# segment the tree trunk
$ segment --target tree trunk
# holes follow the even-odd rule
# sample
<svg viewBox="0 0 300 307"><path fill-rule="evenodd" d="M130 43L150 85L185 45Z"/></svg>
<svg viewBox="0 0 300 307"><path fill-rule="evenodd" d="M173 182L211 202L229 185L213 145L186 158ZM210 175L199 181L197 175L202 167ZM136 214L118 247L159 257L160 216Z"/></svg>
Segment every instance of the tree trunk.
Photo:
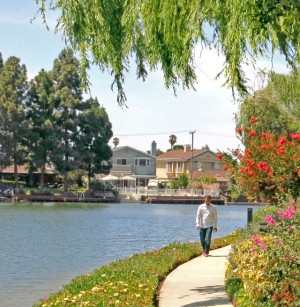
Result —
<svg viewBox="0 0 300 307"><path fill-rule="evenodd" d="M64 191L65 193L68 192L68 173L65 169L64 174Z"/></svg>
<svg viewBox="0 0 300 307"><path fill-rule="evenodd" d="M16 193L19 193L20 189L19 184L19 176L18 172L17 157L17 153L16 144L14 141L14 177Z"/></svg>
<svg viewBox="0 0 300 307"><path fill-rule="evenodd" d="M16 160L14 160L14 179L15 183L16 193L19 193L20 189L19 184L19 179L18 168Z"/></svg>
<svg viewBox="0 0 300 307"><path fill-rule="evenodd" d="M45 170L45 162L42 166L41 170L40 185L40 189L44 189L44 184Z"/></svg>

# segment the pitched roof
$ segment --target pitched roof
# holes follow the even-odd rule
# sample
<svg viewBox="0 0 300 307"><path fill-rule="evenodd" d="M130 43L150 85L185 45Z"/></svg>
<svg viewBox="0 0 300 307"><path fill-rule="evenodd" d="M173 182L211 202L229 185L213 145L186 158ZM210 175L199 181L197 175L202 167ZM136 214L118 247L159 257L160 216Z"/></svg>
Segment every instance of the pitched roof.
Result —
<svg viewBox="0 0 300 307"><path fill-rule="evenodd" d="M157 160L188 160L192 158L192 154L194 158L195 157L206 152L211 152L212 154L216 154L215 153L208 149L197 149L189 150L177 149L175 150L171 150L157 157Z"/></svg>
<svg viewBox="0 0 300 307"><path fill-rule="evenodd" d="M199 178L203 177L210 176L216 177L217 181L229 181L228 174L229 176L228 171L222 170L223 169L219 170L202 170L194 171L193 174L193 178Z"/></svg>
<svg viewBox="0 0 300 307"><path fill-rule="evenodd" d="M131 150L134 151L138 152L144 155L154 158L156 158L156 157L150 154L148 154L148 153L132 147L128 146L119 146L121 147L116 147L111 150L114 152L119 151L126 148Z"/></svg>

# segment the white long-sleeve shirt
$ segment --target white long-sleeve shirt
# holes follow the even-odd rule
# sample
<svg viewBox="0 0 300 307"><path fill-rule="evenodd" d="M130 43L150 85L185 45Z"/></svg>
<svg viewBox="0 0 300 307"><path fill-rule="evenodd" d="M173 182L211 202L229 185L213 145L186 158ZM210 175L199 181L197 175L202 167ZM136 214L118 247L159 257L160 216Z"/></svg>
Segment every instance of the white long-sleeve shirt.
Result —
<svg viewBox="0 0 300 307"><path fill-rule="evenodd" d="M196 218L196 225L197 227L200 226L200 228L208 228L210 227L217 228L217 210L215 206L216 205L211 204L208 206L204 203L205 204L201 204L198 208Z"/></svg>

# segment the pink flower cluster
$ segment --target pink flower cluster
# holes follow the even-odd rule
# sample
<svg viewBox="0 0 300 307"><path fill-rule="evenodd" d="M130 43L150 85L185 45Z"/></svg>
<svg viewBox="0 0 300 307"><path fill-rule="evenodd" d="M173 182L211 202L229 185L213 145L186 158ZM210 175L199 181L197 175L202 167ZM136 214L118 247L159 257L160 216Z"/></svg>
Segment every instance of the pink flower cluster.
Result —
<svg viewBox="0 0 300 307"><path fill-rule="evenodd" d="M266 215L265 217L265 221L270 225L276 224L275 223L275 221L271 215Z"/></svg>
<svg viewBox="0 0 300 307"><path fill-rule="evenodd" d="M253 236L252 239L254 242L260 246L261 251L265 251L266 249L266 247L265 242L258 237L257 236ZM251 250L254 252L257 250L254 248Z"/></svg>
<svg viewBox="0 0 300 307"><path fill-rule="evenodd" d="M282 219L293 219L297 209L295 205L294 207L293 205L289 207L284 211L278 211L278 216Z"/></svg>

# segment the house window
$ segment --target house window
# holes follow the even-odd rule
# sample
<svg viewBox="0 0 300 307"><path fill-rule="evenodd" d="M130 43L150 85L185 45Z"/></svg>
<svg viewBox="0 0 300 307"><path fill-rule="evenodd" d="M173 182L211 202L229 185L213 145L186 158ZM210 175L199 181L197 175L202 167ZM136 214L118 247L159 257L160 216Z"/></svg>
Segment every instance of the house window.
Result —
<svg viewBox="0 0 300 307"><path fill-rule="evenodd" d="M200 170L204 169L203 168L202 162L198 161L197 160L195 166L194 164L194 169Z"/></svg>
<svg viewBox="0 0 300 307"><path fill-rule="evenodd" d="M220 169L220 164L217 162L211 162L211 169L216 170Z"/></svg>
<svg viewBox="0 0 300 307"><path fill-rule="evenodd" d="M172 162L168 162L167 165L167 172L170 173L173 171L173 163Z"/></svg>
<svg viewBox="0 0 300 307"><path fill-rule="evenodd" d="M177 172L179 173L183 172L183 162L177 162Z"/></svg>
<svg viewBox="0 0 300 307"><path fill-rule="evenodd" d="M150 164L150 159L144 158L135 158L135 162L134 165L137 166L149 166Z"/></svg>
<svg viewBox="0 0 300 307"><path fill-rule="evenodd" d="M127 163L126 159L122 159L120 158L118 159L117 157L116 162L116 164L119 165L126 165Z"/></svg>

